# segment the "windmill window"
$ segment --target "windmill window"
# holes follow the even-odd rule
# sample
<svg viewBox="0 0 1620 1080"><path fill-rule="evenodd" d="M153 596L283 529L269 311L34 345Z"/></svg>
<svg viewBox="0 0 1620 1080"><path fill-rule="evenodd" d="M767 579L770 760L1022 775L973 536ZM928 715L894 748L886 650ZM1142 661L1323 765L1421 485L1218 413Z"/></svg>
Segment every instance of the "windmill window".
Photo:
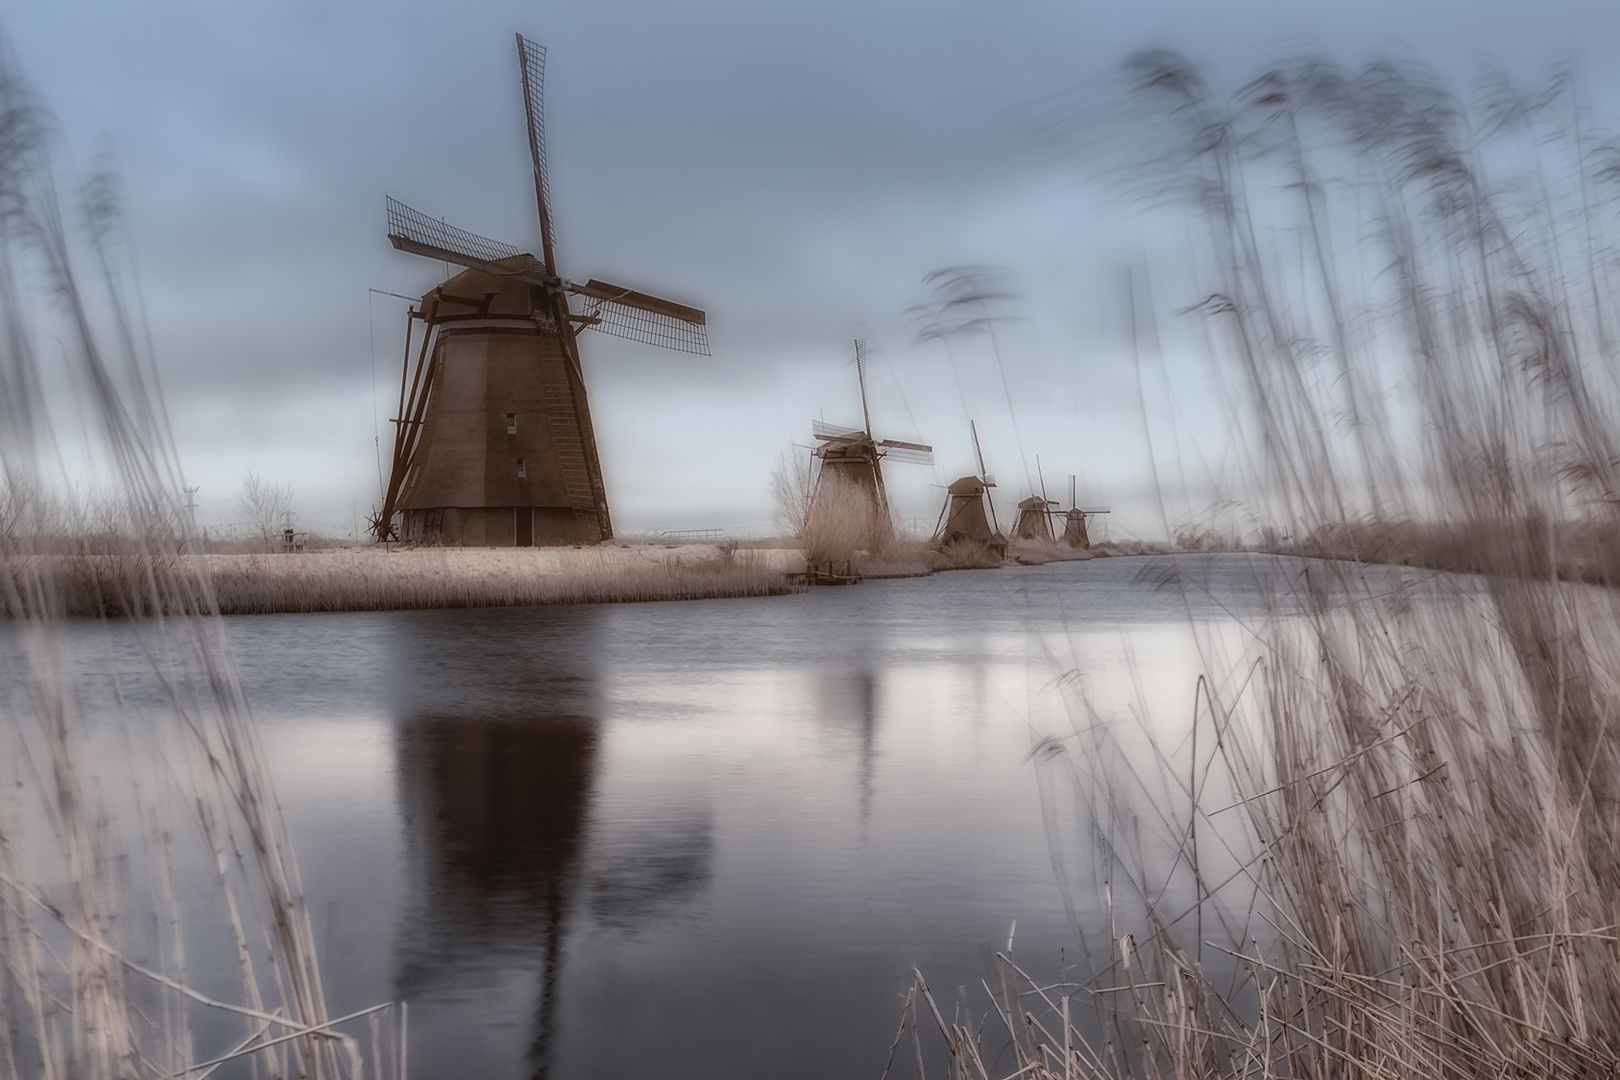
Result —
<svg viewBox="0 0 1620 1080"><path fill-rule="evenodd" d="M517 419L515 413L505 414L507 435L515 435L517 432Z"/></svg>
<svg viewBox="0 0 1620 1080"><path fill-rule="evenodd" d="M525 459L517 459L517 476L520 478L526 478L526 466Z"/></svg>

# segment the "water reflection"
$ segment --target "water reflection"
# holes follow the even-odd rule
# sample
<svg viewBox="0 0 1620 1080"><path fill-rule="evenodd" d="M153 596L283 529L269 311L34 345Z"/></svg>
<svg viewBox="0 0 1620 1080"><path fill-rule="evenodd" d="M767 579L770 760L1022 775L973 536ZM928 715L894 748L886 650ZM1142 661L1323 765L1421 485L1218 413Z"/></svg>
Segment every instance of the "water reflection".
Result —
<svg viewBox="0 0 1620 1080"><path fill-rule="evenodd" d="M591 863L589 909L595 923L605 929L632 935L640 926L672 912L708 886L714 846L711 818L706 808L677 808L669 818L635 830L615 844L604 838Z"/></svg>
<svg viewBox="0 0 1620 1080"><path fill-rule="evenodd" d="M475 996L496 992L500 972L519 967L536 978L528 1057L533 1076L549 1076L557 1030L559 990L570 923L585 917L605 928L629 932L700 890L708 880L713 844L707 807L679 806L631 830L607 828L592 835L592 810L602 745L602 609L584 607L521 612L481 611L424 614L403 624L394 642L398 726L397 771L414 894L399 935L397 991L404 998Z"/></svg>
<svg viewBox="0 0 1620 1080"><path fill-rule="evenodd" d="M1005 939L1011 922L1032 970L1053 971L1074 939L1068 910L1088 929L1109 926L1107 913L1089 906L1098 862L1085 812L1095 798L1128 787L1135 746L1181 746L1206 642L1273 601L1251 557L1232 555L1194 566L1168 589L1137 580L1141 560L1114 559L886 582L765 600L487 611L248 617L226 623L266 737L324 952L335 1012L401 997L410 1002L410 1076L425 1079L640 1075L711 1080L875 1074L887 1057L913 964L968 1008L982 972L973 943ZM1029 752L1046 734L1067 738L1077 767L1069 794L1045 800ZM1053 679L1070 670L1083 695L1080 736ZM84 626L86 656L104 657L106 626ZM1155 805L1183 805L1174 786Z"/></svg>
<svg viewBox="0 0 1620 1080"><path fill-rule="evenodd" d="M871 812L878 717L879 679L875 670L866 666L853 666L845 669L825 669L820 672L816 686L817 721L825 728L838 733L853 742L858 754L857 780L859 795L859 819L864 834Z"/></svg>
<svg viewBox="0 0 1620 1080"><path fill-rule="evenodd" d="M418 882L398 944L398 993L407 999L455 985L478 984L502 953L539 961L539 984L530 1057L536 1077L549 1074L565 923L574 901L599 741L596 611L573 608L547 620L515 619L507 612L456 612L411 621L396 641L399 707L398 773L413 876Z"/></svg>

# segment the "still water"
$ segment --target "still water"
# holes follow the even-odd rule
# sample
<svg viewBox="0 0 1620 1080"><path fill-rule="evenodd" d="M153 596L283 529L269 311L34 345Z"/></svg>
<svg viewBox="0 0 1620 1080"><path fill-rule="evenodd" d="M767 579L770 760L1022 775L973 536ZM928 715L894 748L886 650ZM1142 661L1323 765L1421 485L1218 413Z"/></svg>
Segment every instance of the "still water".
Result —
<svg viewBox="0 0 1620 1080"><path fill-rule="evenodd" d="M1030 751L1045 735L1072 736L1077 723L1057 686L1065 672L1077 673L1097 718L1186 715L1200 664L1198 624L1240 625L1266 605L1254 558L1233 555L1203 564L1210 589L1170 590L1139 578L1145 560L1122 558L864 584L780 598L583 607L230 618L226 625L265 739L306 886L334 1013L397 997L410 1001L412 1078L877 1076L882 1070L915 964L941 998L981 1014L979 941L1004 942L1017 919L1017 952L1029 967L1054 970L1075 941Z"/></svg>

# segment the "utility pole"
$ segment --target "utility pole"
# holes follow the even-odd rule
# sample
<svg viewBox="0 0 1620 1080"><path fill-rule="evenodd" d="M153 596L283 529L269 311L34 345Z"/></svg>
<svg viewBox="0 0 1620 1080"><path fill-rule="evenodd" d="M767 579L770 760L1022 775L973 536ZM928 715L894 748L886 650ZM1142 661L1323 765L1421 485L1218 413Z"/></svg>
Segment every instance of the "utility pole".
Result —
<svg viewBox="0 0 1620 1080"><path fill-rule="evenodd" d="M188 519L191 530L195 533L196 527L195 512L197 505L195 498L196 493L200 490L200 487L186 487L182 489L186 495L187 499L185 506L188 512Z"/></svg>

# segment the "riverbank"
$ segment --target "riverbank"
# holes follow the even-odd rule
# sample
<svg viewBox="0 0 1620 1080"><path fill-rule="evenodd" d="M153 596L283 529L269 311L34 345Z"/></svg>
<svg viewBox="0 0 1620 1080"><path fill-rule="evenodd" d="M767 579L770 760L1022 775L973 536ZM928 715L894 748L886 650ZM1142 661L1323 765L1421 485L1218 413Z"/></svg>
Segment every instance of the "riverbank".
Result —
<svg viewBox="0 0 1620 1080"><path fill-rule="evenodd" d="M615 542L593 547L516 549L363 547L274 554L201 553L220 614L263 614L637 602L784 595L804 589L790 577L807 569L803 553L790 547ZM150 573L164 579L181 570L187 556L168 554L156 556L166 567L154 567L141 554L108 552L106 544L99 553L34 557L6 568L17 582L37 575L55 596L56 610L71 616L151 614ZM946 557L919 543L872 558L855 558L852 566L864 579L919 577L950 569L987 569L1133 553L1105 546L1081 551L1057 545L1018 545L1003 559L983 554L977 561Z"/></svg>
<svg viewBox="0 0 1620 1080"><path fill-rule="evenodd" d="M711 545L655 546L606 545L589 548L391 550L372 548L308 555L207 556L220 611L227 614L519 606L675 600L783 595L797 590L787 582L786 573L803 565L796 552L777 550L735 551Z"/></svg>
<svg viewBox="0 0 1620 1080"><path fill-rule="evenodd" d="M606 603L783 595L797 591L786 574L804 567L796 551L781 549L736 550L718 545L608 545L588 548L490 549L439 548L407 550L373 547L290 554L200 554L221 614L253 614ZM38 575L55 595L56 609L69 616L120 615L150 611L149 561L134 553L51 556L8 568L12 578ZM159 557L178 566L186 556Z"/></svg>

